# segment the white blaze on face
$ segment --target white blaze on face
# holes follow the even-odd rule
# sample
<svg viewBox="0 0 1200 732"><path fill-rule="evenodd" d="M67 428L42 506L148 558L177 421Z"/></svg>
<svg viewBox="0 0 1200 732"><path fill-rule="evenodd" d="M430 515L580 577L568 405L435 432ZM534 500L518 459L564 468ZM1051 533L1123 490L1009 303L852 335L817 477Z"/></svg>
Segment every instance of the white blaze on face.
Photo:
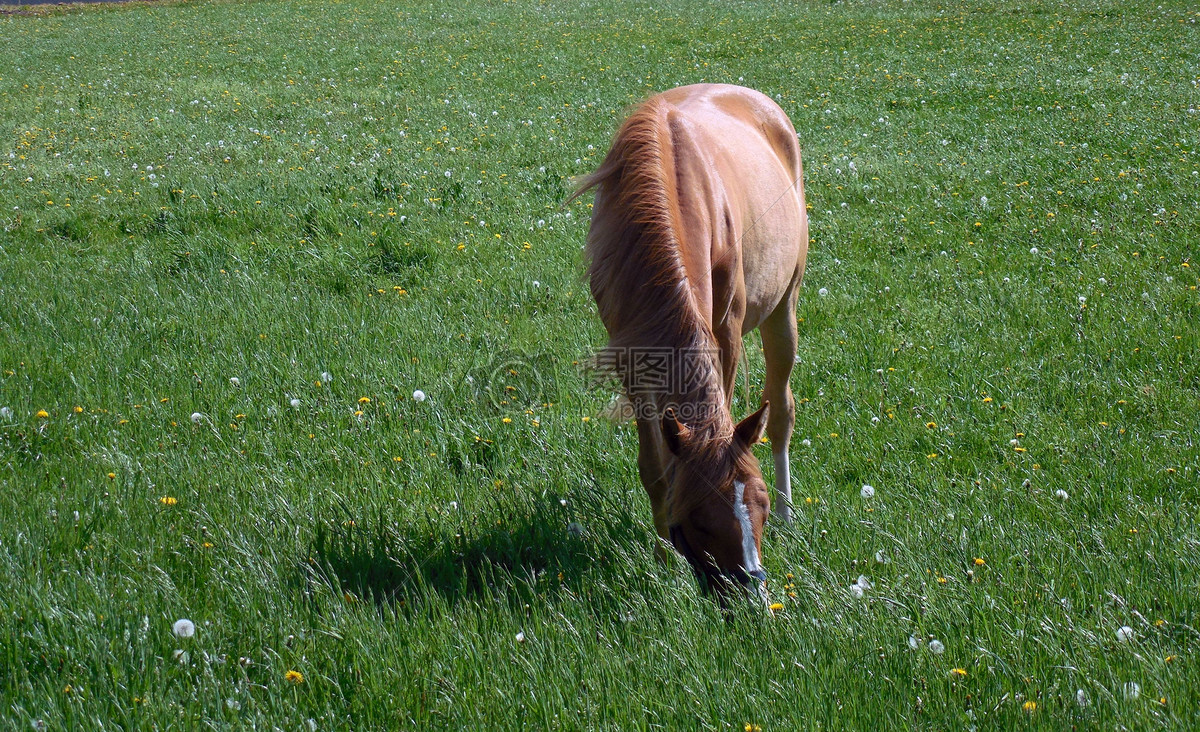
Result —
<svg viewBox="0 0 1200 732"><path fill-rule="evenodd" d="M739 523L742 532L743 568L747 573L761 571L757 548L755 543L748 510L744 500L745 484L735 480L734 485L735 491L734 514Z"/></svg>

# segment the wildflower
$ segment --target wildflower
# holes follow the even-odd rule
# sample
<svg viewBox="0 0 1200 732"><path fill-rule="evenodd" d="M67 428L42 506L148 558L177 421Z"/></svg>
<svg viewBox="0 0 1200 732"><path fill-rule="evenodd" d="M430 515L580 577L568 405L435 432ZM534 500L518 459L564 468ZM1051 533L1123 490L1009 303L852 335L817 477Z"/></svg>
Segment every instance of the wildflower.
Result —
<svg viewBox="0 0 1200 732"><path fill-rule="evenodd" d="M175 622L172 627L175 635L181 638L191 638L195 633L195 625L191 620L183 618L176 621Z"/></svg>
<svg viewBox="0 0 1200 732"><path fill-rule="evenodd" d="M1086 707L1089 702L1087 695L1083 689L1078 689L1076 693L1076 702L1078 706L1082 707Z"/></svg>
<svg viewBox="0 0 1200 732"><path fill-rule="evenodd" d="M965 677L968 675L966 670L962 668L954 668L949 672L953 676Z"/></svg>
<svg viewBox="0 0 1200 732"><path fill-rule="evenodd" d="M11 419L13 414L12 409L6 406L1 408L0 409L0 419Z"/></svg>
<svg viewBox="0 0 1200 732"><path fill-rule="evenodd" d="M783 604L778 602L770 604L769 608L772 612L781 611L783 608Z"/></svg>
<svg viewBox="0 0 1200 732"><path fill-rule="evenodd" d="M935 429L937 426L936 422L932 421L931 421L925 424L927 429Z"/></svg>
<svg viewBox="0 0 1200 732"><path fill-rule="evenodd" d="M1056 497L1063 501L1069 500L1069 495L1066 491L1062 489L1058 489L1055 493Z"/></svg>
<svg viewBox="0 0 1200 732"><path fill-rule="evenodd" d="M304 677L301 672L294 670L288 670L285 675L285 680L293 684L298 685L304 683Z"/></svg>
<svg viewBox="0 0 1200 732"><path fill-rule="evenodd" d="M1028 700L1022 705L1022 709L1027 713L1031 713L1035 711L1037 707L1037 703L1033 700Z"/></svg>
<svg viewBox="0 0 1200 732"><path fill-rule="evenodd" d="M300 407L301 403L298 398L294 398L289 401L291 407L296 408Z"/></svg>
<svg viewBox="0 0 1200 732"><path fill-rule="evenodd" d="M110 472L106 475L110 480L114 480L116 478L116 474L114 472Z"/></svg>
<svg viewBox="0 0 1200 732"><path fill-rule="evenodd" d="M321 382L328 383L332 380L332 376L329 372L325 371L320 374Z"/></svg>
<svg viewBox="0 0 1200 732"><path fill-rule="evenodd" d="M84 411L82 407L81 406L77 406L73 408L73 412L77 414L81 413Z"/></svg>
<svg viewBox="0 0 1200 732"><path fill-rule="evenodd" d="M508 417L505 417L501 419L504 424L508 424L512 422L512 419Z"/></svg>
<svg viewBox="0 0 1200 732"><path fill-rule="evenodd" d="M1030 254L1035 256L1039 254L1039 249L1036 247L1032 247L1030 250Z"/></svg>
<svg viewBox="0 0 1200 732"><path fill-rule="evenodd" d="M862 498L867 499L872 498L875 494L875 490L870 484L866 484L861 487L860 494Z"/></svg>
<svg viewBox="0 0 1200 732"><path fill-rule="evenodd" d="M929 649L933 654L937 655L941 655L945 650L944 644L938 639L934 639L929 642Z"/></svg>
<svg viewBox="0 0 1200 732"><path fill-rule="evenodd" d="M863 587L857 584L852 584L849 589L852 596L856 599L860 599L864 597L865 592Z"/></svg>
<svg viewBox="0 0 1200 732"><path fill-rule="evenodd" d="M819 296L824 297L828 295L828 289L823 287L819 289L818 294Z"/></svg>
<svg viewBox="0 0 1200 732"><path fill-rule="evenodd" d="M981 558L974 558L973 562L975 566L982 566L986 564L985 560Z"/></svg>
<svg viewBox="0 0 1200 732"><path fill-rule="evenodd" d="M864 575L860 575L856 580L855 584L860 587L864 590L868 590L872 588L872 584L868 578Z"/></svg>
<svg viewBox="0 0 1200 732"><path fill-rule="evenodd" d="M910 635L908 642L910 649L914 650L918 649L920 644L920 640L914 635Z"/></svg>
<svg viewBox="0 0 1200 732"><path fill-rule="evenodd" d="M365 396L359 398L358 401L359 404L367 404L371 402L370 398Z"/></svg>
<svg viewBox="0 0 1200 732"><path fill-rule="evenodd" d="M203 414L196 412L191 415L191 421L196 424L199 424L203 418Z"/></svg>
<svg viewBox="0 0 1200 732"><path fill-rule="evenodd" d="M47 410L38 410L35 416L41 419L45 419L49 417Z"/></svg>
<svg viewBox="0 0 1200 732"><path fill-rule="evenodd" d="M521 631L516 634L515 638L516 642L521 643L525 643L526 637L523 631Z"/></svg>
<svg viewBox="0 0 1200 732"><path fill-rule="evenodd" d="M240 381L238 377L231 377L229 380L231 385L235 387L240 387Z"/></svg>
<svg viewBox="0 0 1200 732"><path fill-rule="evenodd" d="M1134 632L1132 628L1128 626L1121 626L1116 632L1116 637L1119 642L1126 642L1132 640L1134 636Z"/></svg>
<svg viewBox="0 0 1200 732"><path fill-rule="evenodd" d="M413 392L412 397L415 402L420 403L426 400L426 394L422 390L418 389Z"/></svg>

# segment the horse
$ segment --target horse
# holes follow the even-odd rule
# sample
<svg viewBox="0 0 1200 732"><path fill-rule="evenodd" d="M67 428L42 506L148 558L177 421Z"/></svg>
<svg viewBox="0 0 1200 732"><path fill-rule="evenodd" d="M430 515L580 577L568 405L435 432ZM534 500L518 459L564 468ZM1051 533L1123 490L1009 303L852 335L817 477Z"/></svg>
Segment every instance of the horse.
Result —
<svg viewBox="0 0 1200 732"><path fill-rule="evenodd" d="M808 223L803 190L801 156L795 129L782 109L765 94L735 85L699 84L670 89L646 100L624 121L600 167L581 180L572 198L596 189L585 253L589 286L609 340L596 357L600 365L616 373L636 423L639 439L638 472L651 504L661 560L668 544L685 558L705 587L756 589L765 600L766 575L761 560L762 533L772 504L753 447L767 432L776 469L774 515L785 523L792 519L788 447L794 426L794 402L789 383L797 346L796 304L808 250ZM766 365L761 407L735 425L731 405L744 335L758 328Z"/></svg>

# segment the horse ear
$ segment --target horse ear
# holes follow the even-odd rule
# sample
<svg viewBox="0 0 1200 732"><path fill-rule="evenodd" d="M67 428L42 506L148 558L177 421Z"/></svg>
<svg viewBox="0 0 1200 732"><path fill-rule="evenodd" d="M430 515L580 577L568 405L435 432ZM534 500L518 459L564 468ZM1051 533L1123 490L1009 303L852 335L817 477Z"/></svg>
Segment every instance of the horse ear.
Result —
<svg viewBox="0 0 1200 732"><path fill-rule="evenodd" d="M742 420L735 429L735 437L751 447L761 439L765 430L770 406L769 402L764 402L759 410Z"/></svg>
<svg viewBox="0 0 1200 732"><path fill-rule="evenodd" d="M661 422L663 436L667 446L671 453L677 456L681 455L688 433L688 428L677 420L674 409L668 408L663 414Z"/></svg>

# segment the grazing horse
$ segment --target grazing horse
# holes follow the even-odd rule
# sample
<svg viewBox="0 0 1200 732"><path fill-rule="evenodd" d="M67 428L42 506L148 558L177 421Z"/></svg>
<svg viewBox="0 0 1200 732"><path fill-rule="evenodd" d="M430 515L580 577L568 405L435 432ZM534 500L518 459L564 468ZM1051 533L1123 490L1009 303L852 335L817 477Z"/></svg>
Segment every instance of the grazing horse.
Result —
<svg viewBox="0 0 1200 732"><path fill-rule="evenodd" d="M619 376L636 420L639 438L638 472L650 499L657 533L689 561L698 577L721 589L730 583L762 590L761 538L771 502L752 448L766 430L774 455L777 518L790 522L791 500L788 449L794 421L794 403L789 383L797 345L796 301L809 245L800 153L794 128L781 108L762 93L734 85L702 84L675 88L648 99L624 122L600 168L583 180L574 195L596 188L586 252L591 290L610 341L597 358ZM735 426L730 407L745 333L759 328L766 366L762 407Z"/></svg>

